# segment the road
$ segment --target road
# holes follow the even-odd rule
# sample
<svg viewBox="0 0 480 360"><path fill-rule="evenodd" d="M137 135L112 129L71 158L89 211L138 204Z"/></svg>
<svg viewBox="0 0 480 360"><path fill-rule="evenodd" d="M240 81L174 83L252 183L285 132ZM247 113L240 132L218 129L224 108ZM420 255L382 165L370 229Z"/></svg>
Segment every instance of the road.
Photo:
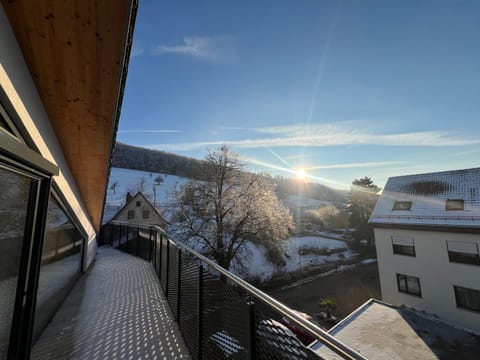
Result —
<svg viewBox="0 0 480 360"><path fill-rule="evenodd" d="M370 298L375 298L380 299L380 287L377 263L371 263L373 264L363 265L352 270L323 277L318 277L310 282L293 287L281 290L274 290L268 291L269 295L284 303L293 309L305 312L311 314L317 313L320 309L318 305L320 299L326 297L335 299L337 306L332 313L340 319L347 315Z"/></svg>

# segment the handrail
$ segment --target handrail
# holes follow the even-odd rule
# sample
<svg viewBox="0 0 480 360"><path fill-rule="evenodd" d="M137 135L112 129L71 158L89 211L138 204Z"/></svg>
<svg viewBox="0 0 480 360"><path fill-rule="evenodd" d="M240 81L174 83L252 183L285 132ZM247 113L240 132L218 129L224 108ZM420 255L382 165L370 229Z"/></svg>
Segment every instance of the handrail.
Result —
<svg viewBox="0 0 480 360"><path fill-rule="evenodd" d="M339 355L347 359L362 360L366 360L366 358L337 339L313 323L301 317L288 307L255 287L231 272L225 269L190 247L167 236L168 241L174 245L188 252L221 274L247 292L247 293L271 307L301 327L306 329L313 335L318 338L320 342ZM127 225L133 228L151 229L153 228L165 235L168 235L161 227L154 225L132 224L127 222L115 221L109 223L116 225Z"/></svg>

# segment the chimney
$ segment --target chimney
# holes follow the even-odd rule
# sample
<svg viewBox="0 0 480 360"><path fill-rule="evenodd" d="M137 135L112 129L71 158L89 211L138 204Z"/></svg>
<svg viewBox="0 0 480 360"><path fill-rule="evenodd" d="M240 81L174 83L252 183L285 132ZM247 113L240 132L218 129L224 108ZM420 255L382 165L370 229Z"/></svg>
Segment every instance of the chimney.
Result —
<svg viewBox="0 0 480 360"><path fill-rule="evenodd" d="M126 197L126 203L130 202L131 198L132 200L132 195L129 193L131 192L127 192Z"/></svg>

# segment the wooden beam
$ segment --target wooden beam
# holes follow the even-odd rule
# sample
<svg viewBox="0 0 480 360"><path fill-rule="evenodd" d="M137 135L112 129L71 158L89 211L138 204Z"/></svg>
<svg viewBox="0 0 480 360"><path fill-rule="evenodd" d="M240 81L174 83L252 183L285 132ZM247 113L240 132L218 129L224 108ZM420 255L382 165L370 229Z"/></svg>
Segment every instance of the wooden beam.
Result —
<svg viewBox="0 0 480 360"><path fill-rule="evenodd" d="M65 1L45 0L2 0L3 6L15 33L26 62L76 182L94 226L98 230L100 226L104 196L106 192L110 158L112 133L115 128L117 101L121 85L120 81L125 53L125 39L130 20L131 0L79 0Z"/></svg>

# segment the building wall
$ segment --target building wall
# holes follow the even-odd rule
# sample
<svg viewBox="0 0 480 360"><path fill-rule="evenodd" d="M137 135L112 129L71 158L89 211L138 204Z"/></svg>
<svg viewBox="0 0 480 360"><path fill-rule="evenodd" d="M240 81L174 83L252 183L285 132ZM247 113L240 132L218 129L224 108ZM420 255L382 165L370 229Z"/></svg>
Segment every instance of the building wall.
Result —
<svg viewBox="0 0 480 360"><path fill-rule="evenodd" d="M157 225L163 228L165 227L165 223L163 219L156 213L152 207L146 204L145 200L140 197L136 197L128 204L114 217L114 221L125 222L129 222L133 224L152 225ZM144 219L143 215L143 211L148 209L149 213L149 217ZM129 220L128 216L128 212L133 210L134 214L134 218ZM137 200L141 202L141 205L137 207L136 204Z"/></svg>
<svg viewBox="0 0 480 360"><path fill-rule="evenodd" d="M403 305L428 312L436 315L441 318L458 326L470 329L480 334L480 313L463 309L457 307L453 285L480 290L480 266L449 262L446 240L474 242L480 245L480 234L470 234L408 230L375 228L375 237L378 259L382 297L384 301L397 305ZM407 294L398 291L396 273L414 276L420 278L422 298ZM393 253L391 236L409 236L414 238L416 257L394 254Z"/></svg>
<svg viewBox="0 0 480 360"><path fill-rule="evenodd" d="M84 269L91 263L95 254L96 242L96 234L85 208L71 172L58 142L40 98L25 62L7 18L1 6L0 7L0 85L8 97L16 113L14 117L20 119L42 156L54 163L60 168L60 174L53 179L73 210L79 222L88 236L85 260L83 265Z"/></svg>

